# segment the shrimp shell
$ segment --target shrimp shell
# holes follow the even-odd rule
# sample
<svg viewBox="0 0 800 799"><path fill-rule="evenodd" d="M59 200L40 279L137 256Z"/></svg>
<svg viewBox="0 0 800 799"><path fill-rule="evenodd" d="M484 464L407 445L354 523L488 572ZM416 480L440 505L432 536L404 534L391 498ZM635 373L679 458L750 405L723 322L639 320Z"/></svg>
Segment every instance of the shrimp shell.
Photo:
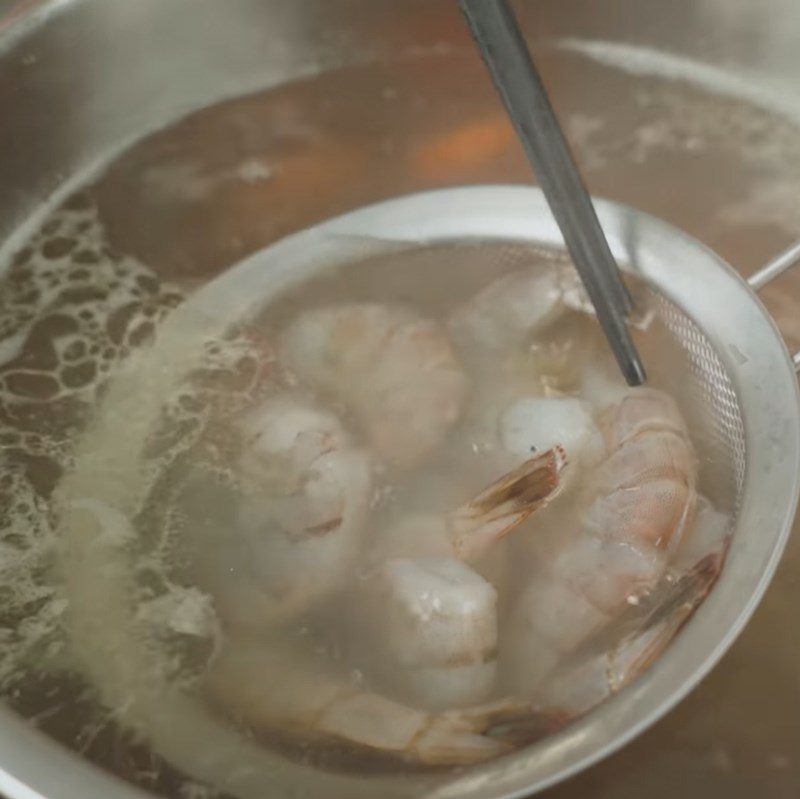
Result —
<svg viewBox="0 0 800 799"><path fill-rule="evenodd" d="M592 476L588 507L577 515L577 533L566 538L566 543L540 566L517 598L506 633L504 659L510 682L516 691L534 692L559 662L586 638L620 614L623 609L654 588L663 575L669 559L692 521L696 503L697 462L685 425L674 401L662 392L649 389L638 389L631 391L605 415L601 423L605 437L607 456Z"/></svg>
<svg viewBox="0 0 800 799"><path fill-rule="evenodd" d="M377 455L404 467L410 466L432 451L441 441L460 415L468 383L444 330L434 321L422 318L404 307L365 303L347 303L319 308L302 313L284 332L280 346L280 356L285 365L311 386L331 393L346 403L359 419Z"/></svg>
<svg viewBox="0 0 800 799"><path fill-rule="evenodd" d="M510 697L471 707L441 712L428 712L388 698L330 672L309 653L280 641L232 640L206 677L205 685L209 698L224 713L254 730L291 739L348 744L355 748L391 755L408 762L430 765L465 765L480 762L510 752L518 742L519 729L524 729L526 740L533 740L552 731L551 719L535 710L529 701ZM506 740L507 728L515 733Z"/></svg>

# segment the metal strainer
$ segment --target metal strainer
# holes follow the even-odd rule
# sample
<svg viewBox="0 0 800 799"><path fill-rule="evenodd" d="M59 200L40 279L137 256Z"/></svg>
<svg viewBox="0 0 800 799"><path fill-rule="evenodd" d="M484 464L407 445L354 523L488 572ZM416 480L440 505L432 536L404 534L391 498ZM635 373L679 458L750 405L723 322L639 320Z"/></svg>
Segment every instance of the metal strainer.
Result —
<svg viewBox="0 0 800 799"><path fill-rule="evenodd" d="M187 720L181 727L184 736L165 734L154 717L144 732L155 748L188 774L220 783L234 796L419 797L506 797L527 795L582 769L625 743L663 714L699 682L739 634L768 585L784 547L797 504L800 462L800 400L793 362L773 322L750 287L719 257L681 232L656 219L609 202L595 202L614 255L625 269L641 278L655 295L655 311L688 361L685 385L679 386L714 500L732 514L734 530L724 569L712 593L658 662L629 688L557 734L511 756L461 772L338 775L287 762L242 740L180 698ZM198 291L164 325L150 369L149 412L137 401L136 412L157 414L159 397L178 381L193 359L176 357L254 315L282 292L324 269L378 255L395 254L401 267L403 255L423 247L447 250L466 241L564 247L559 230L539 189L484 185L407 196L355 211L294 235L254 255ZM121 463L115 490L133 490L136 474L121 467L135 460L142 443L102 437L102 418L96 435L85 440L81 451L91 460L105 446L110 463ZM137 649L122 642L115 652L90 637L101 633L87 627L81 644L120 664L116 675L113 664L103 672L101 690L107 697L124 689L124 672L138 673ZM100 591L72 598L75 609L120 606L119 581L111 581ZM73 557L94 557L88 516L67 528ZM82 481L81 455L65 490L97 490ZM131 392L124 380L111 388L105 407ZM167 713L170 699L159 697L158 711ZM142 374L136 374L139 398L142 394ZM761 273L752 283L759 288L765 276Z"/></svg>

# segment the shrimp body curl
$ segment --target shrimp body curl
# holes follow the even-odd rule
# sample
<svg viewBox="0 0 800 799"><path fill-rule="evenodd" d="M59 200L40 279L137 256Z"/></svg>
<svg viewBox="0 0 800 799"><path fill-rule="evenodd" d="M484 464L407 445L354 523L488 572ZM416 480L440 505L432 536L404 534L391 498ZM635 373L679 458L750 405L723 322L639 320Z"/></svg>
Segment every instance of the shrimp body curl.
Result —
<svg viewBox="0 0 800 799"><path fill-rule="evenodd" d="M346 303L317 308L301 314L284 332L279 349L282 362L310 386L344 402L359 420L377 457L403 467L413 465L436 448L459 417L466 394L467 380L443 327L403 307L370 303Z"/></svg>
<svg viewBox="0 0 800 799"><path fill-rule="evenodd" d="M685 531L691 526L696 504L697 462L683 419L674 401L660 390L638 389L629 392L600 419L606 447L606 457L594 474L585 509L577 512L577 528L564 544L541 563L516 600L507 631L504 656L511 685L518 691L533 693L560 662L584 640L656 587Z"/></svg>

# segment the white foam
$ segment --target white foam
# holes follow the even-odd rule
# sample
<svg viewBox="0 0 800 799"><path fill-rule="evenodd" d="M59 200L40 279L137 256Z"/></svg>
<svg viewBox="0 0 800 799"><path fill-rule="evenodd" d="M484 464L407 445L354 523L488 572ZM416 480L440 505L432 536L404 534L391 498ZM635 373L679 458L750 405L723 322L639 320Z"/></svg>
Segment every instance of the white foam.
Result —
<svg viewBox="0 0 800 799"><path fill-rule="evenodd" d="M783 116L800 125L800 100L797 96L796 83L782 81L754 72L726 70L685 57L650 48L610 41L563 38L555 43L555 48L580 54L598 62L636 76L651 76L689 83L719 95L738 98Z"/></svg>

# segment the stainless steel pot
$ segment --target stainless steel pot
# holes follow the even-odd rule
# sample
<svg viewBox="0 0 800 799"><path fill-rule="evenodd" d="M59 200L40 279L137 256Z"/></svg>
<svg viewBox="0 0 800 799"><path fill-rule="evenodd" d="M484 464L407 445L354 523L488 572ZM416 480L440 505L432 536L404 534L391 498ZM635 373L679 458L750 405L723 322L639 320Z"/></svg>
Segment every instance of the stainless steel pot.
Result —
<svg viewBox="0 0 800 799"><path fill-rule="evenodd" d="M405 191L476 181L528 181L528 173L507 142L496 146L487 126L453 163L415 157L439 134L493 113L491 86L481 84L476 58L453 2L330 2L174 0L169 4L154 0L57 0L39 3L0 2L0 240L8 237L5 253L21 240L20 226L51 196L61 194L132 142L200 106L357 64L385 85L362 79L335 84L339 92L310 98L332 109L315 131L295 133L291 145L320 150L327 159L351 153L353 141L363 157L346 161L354 167L330 189L313 181L298 193L243 195L233 214L219 196L193 202L183 196L187 216L175 214L178 201L147 198L151 185L132 191L138 173L182 147L209 161L221 145L247 149L252 130L216 130L200 121L161 139L161 147L141 148L98 183L109 227L123 245L187 283L203 282L243 255L320 218ZM647 75L654 67L774 105L791 117L800 105L800 90L792 79L799 8L790 0L758 4L698 0L669 4L631 0L605 7L583 0L570 4L543 2L520 4L521 20L545 58L542 65L563 114L573 117L572 133L599 123L609 143L636 111L635 91L648 91ZM644 134L641 161L609 158L588 177L594 191L655 213L696 235L740 267L763 261L791 237L790 224L739 231L731 213L723 225L714 214L743 187L710 152L704 162L659 163ZM0 729L0 789L13 798L34 795L55 799L97 795L123 797L141 794L54 744L17 717L4 712ZM613 705L532 755L552 764L540 786L599 757L640 730L650 717L635 718L635 704ZM531 761L522 756L440 788L483 795L522 794L530 785ZM788 506L773 519L771 554L751 567L750 584L757 587L771 567L790 520ZM630 701L655 682L671 680L663 670L637 687ZM386 109L398 92L408 100L401 115ZM212 210L224 218L218 227L201 225ZM629 69L622 81L608 65L624 61ZM180 246L167 247L169 232L178 229ZM663 55L644 57L638 47L656 47ZM233 109L260 121L250 106ZM290 118L295 106L287 99L282 107ZM488 157L475 159L475 150L489 149ZM592 58L566 56L581 49ZM670 696L682 693L679 685L670 685ZM704 99L713 115L714 99Z"/></svg>

